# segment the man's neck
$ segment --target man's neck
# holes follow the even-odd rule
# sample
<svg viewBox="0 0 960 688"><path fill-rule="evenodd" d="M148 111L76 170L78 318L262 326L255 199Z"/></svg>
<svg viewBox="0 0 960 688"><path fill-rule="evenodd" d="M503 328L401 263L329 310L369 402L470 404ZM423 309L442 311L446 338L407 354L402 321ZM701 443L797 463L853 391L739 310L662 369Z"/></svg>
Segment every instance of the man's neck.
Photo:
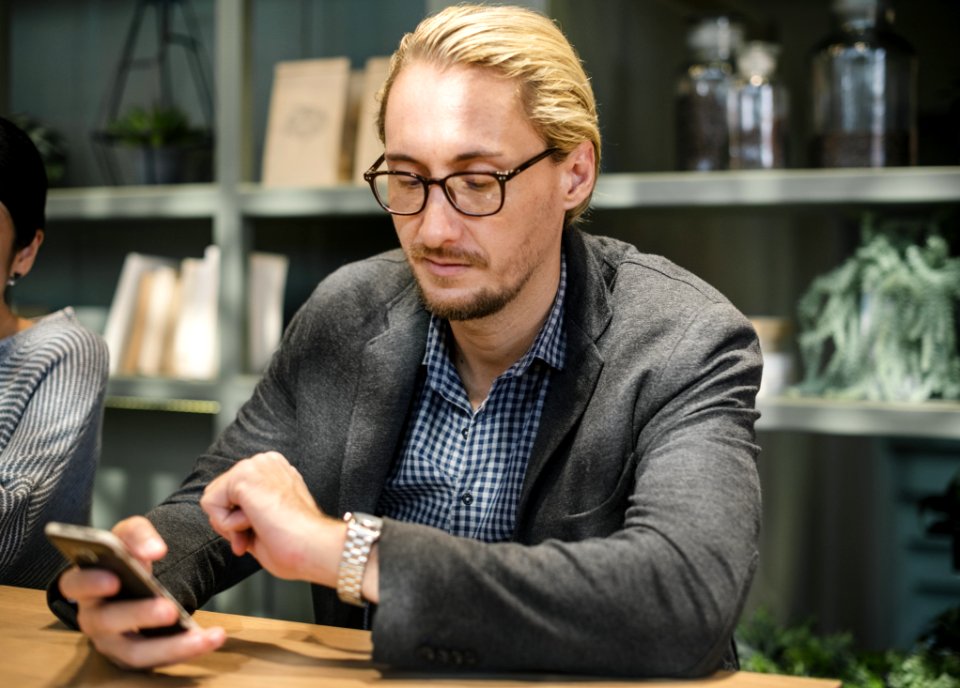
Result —
<svg viewBox="0 0 960 688"><path fill-rule="evenodd" d="M487 397L495 379L508 369L530 349L551 310L559 284L559 270L551 279L541 286L533 284L526 285L530 290L493 315L475 320L449 322L454 340L452 350L453 362L467 393L472 407L476 410Z"/></svg>

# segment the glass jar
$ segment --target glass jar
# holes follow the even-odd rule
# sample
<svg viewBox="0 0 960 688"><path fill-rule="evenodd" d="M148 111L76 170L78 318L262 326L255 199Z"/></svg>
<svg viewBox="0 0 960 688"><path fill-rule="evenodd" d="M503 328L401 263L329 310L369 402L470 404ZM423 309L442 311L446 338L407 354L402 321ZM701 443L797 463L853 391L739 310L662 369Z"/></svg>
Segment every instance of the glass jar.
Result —
<svg viewBox="0 0 960 688"><path fill-rule="evenodd" d="M733 57L743 40L743 25L733 17L724 15L699 18L690 28L687 38L690 61L678 80L676 91L676 136L677 164L679 169L703 171L727 169L729 165L729 144L727 119L728 95L734 76Z"/></svg>
<svg viewBox="0 0 960 688"><path fill-rule="evenodd" d="M737 56L737 76L730 91L728 113L730 144L730 169L765 169L786 167L786 144L789 101L787 89L775 78L779 46L770 42L752 41L745 44Z"/></svg>
<svg viewBox="0 0 960 688"><path fill-rule="evenodd" d="M836 32L821 43L815 51L812 61L813 120L814 134L812 157L814 164L825 167L874 167L915 165L917 146L917 60L914 48L892 30L893 13L889 0L834 0L832 8L839 26Z"/></svg>
<svg viewBox="0 0 960 688"><path fill-rule="evenodd" d="M788 90L776 79L777 59L780 53L780 46L763 41L751 41L746 43L737 55L737 77L731 90L727 115L730 125L730 169L738 170L772 169L786 166L787 134L787 124L790 108Z"/></svg>

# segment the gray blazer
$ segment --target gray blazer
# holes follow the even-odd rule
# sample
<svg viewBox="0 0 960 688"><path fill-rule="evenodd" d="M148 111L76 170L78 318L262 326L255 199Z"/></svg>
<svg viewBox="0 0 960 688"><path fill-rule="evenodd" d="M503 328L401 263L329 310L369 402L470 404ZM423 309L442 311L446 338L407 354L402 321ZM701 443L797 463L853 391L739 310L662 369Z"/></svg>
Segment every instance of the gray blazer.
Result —
<svg viewBox="0 0 960 688"><path fill-rule="evenodd" d="M719 292L662 258L645 255L625 243L568 230L564 239L569 279L565 318L568 340L567 366L553 377L521 495L513 542L493 544L453 537L430 527L386 520L380 545L380 602L373 619L374 658L393 667L564 672L642 676L692 676L735 665L730 640L756 565L760 507L754 436L754 397L760 381L761 361L752 326ZM196 502L206 483L238 459L270 448L281 452L300 470L324 512L374 511L400 441L420 371L428 321L402 253L393 251L343 268L322 282L288 327L281 348L255 392L177 493L148 514L170 545L170 553L156 569L159 576L191 610L256 569L255 560L234 558L225 541L214 536ZM320 624L360 625L363 611L339 603L331 590L314 588L314 607Z"/></svg>

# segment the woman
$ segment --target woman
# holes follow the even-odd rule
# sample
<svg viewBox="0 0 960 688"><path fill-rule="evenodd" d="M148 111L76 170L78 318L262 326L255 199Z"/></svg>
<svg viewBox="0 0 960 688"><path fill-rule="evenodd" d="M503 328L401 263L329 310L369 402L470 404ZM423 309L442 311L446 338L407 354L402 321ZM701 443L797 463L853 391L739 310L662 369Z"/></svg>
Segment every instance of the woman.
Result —
<svg viewBox="0 0 960 688"><path fill-rule="evenodd" d="M85 522L89 517L94 473L98 456L103 403L108 367L108 352L103 340L81 326L70 307L34 321L18 317L9 306L9 292L31 270L44 237L44 214L47 180L39 152L24 132L0 116L0 301L0 584L44 587L62 565L62 560L43 535L44 524L50 520Z"/></svg>

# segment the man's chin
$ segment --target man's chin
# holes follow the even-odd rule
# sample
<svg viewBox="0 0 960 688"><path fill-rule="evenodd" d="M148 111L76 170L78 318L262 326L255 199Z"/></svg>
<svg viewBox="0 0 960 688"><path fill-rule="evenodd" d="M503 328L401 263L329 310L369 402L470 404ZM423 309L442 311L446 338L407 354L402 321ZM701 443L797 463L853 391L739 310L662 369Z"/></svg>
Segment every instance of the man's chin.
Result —
<svg viewBox="0 0 960 688"><path fill-rule="evenodd" d="M443 298L433 294L427 295L418 285L421 299L427 311L437 317L452 321L461 321L474 320L490 316L500 311L510 300L509 296L504 294L494 294L486 291L457 298L453 297Z"/></svg>

